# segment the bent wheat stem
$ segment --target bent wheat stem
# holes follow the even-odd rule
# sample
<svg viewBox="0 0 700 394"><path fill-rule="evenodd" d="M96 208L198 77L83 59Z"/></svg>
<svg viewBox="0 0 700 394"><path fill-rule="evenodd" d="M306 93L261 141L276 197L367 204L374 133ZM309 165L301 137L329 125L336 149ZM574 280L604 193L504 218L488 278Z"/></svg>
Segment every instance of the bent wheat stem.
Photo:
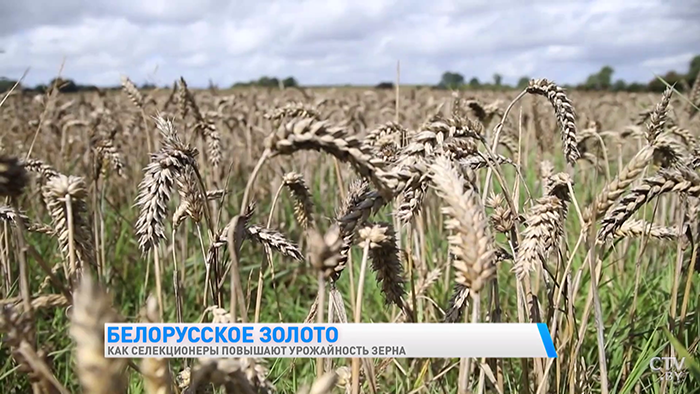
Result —
<svg viewBox="0 0 700 394"><path fill-rule="evenodd" d="M241 202L240 208L239 212L243 213L248 205L248 201L250 197L250 193L260 170L267 159L270 156L271 152L269 149L265 149L262 154L255 166L247 182Z"/></svg>
<svg viewBox="0 0 700 394"><path fill-rule="evenodd" d="M356 323L361 323L362 298L363 294L365 277L370 247L370 240L367 239L364 246L360 270L360 275L358 283L357 297L355 302L354 321ZM352 358L352 394L359 394L360 358Z"/></svg>

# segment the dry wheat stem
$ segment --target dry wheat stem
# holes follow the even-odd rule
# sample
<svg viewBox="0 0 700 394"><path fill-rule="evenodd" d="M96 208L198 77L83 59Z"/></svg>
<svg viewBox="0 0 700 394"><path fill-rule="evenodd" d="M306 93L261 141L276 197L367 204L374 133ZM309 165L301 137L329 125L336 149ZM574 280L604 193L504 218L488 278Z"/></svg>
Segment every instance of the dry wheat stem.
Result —
<svg viewBox="0 0 700 394"><path fill-rule="evenodd" d="M458 378L458 394L465 394L469 392L469 383L471 375L471 358L461 358L460 361L460 366ZM477 292L471 294L472 300L472 310L471 323L478 323L479 318L480 304L480 294Z"/></svg>
<svg viewBox="0 0 700 394"><path fill-rule="evenodd" d="M172 393L171 385L173 384L171 379L168 360L164 358L143 358L141 365L141 371L144 377L144 383L146 394L168 394ZM148 323L161 323L161 313L159 309L157 300L151 295L147 300L145 309L143 312L144 316L143 320Z"/></svg>
<svg viewBox="0 0 700 394"><path fill-rule="evenodd" d="M361 321L362 299L364 287L364 281L371 242L368 238L364 243L362 259L361 261L360 276L358 282L357 298L355 304L354 323L360 323ZM360 384L359 380L360 372L360 358L352 358L352 394L359 394L360 390Z"/></svg>
<svg viewBox="0 0 700 394"><path fill-rule="evenodd" d="M72 311L70 332L76 344L75 353L78 375L84 392L91 394L123 393L126 386L124 371L126 364L126 359L111 358L107 360L104 356L105 323L118 322L118 317L111 307L110 302L94 280L87 272L83 277L75 295Z"/></svg>
<svg viewBox="0 0 700 394"><path fill-rule="evenodd" d="M233 318L237 320L237 308L240 304L241 311L240 318L243 323L247 323L247 314L240 275L238 258L239 252L239 241L235 240L241 238L241 234L237 234L240 230L238 223L240 221L243 223L245 219L241 220L241 216L237 215L232 218L227 227L225 227L228 247L231 256L230 281L230 312Z"/></svg>
<svg viewBox="0 0 700 394"><path fill-rule="evenodd" d="M205 263L213 266L217 261L217 250L228 244L229 227L233 232L233 240L236 250L236 257L240 252L240 248L246 237L246 228L255 210L256 204L253 202L247 206L246 210L237 218L233 227L230 225L234 224L233 220L223 228L219 232L217 236L213 238L214 242L210 245ZM214 285L214 290L218 291L217 289L222 287L225 279L231 269L233 264L229 264L226 268L224 274L220 276L220 283Z"/></svg>
<svg viewBox="0 0 700 394"><path fill-rule="evenodd" d="M338 381L338 375L334 372L329 372L316 379L313 384L309 390L303 390L299 391L299 394L331 394L333 389L336 385Z"/></svg>

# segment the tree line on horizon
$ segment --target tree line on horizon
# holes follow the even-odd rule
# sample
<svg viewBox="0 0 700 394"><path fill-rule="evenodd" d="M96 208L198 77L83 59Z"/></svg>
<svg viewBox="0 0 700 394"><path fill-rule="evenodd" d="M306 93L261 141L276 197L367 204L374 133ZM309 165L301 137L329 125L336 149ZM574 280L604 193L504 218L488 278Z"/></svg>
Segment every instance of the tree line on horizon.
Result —
<svg viewBox="0 0 700 394"><path fill-rule="evenodd" d="M604 66L597 72L588 76L585 81L577 85L562 85L566 88L587 91L622 91L633 92L646 91L661 92L667 87L663 80L681 92L688 91L700 73L700 55L696 55L690 62L687 72L669 71L665 74L660 76L663 81L658 78L653 79L647 83L640 83L636 82L628 83L621 79L613 80L614 70L611 66ZM510 89L515 88L522 89L527 86L531 78L527 76L521 77L516 85L512 86L502 83L502 76L498 74L493 74L493 82L482 83L476 77L472 78L467 82L462 74L449 71L444 73L436 87L442 89Z"/></svg>
<svg viewBox="0 0 700 394"><path fill-rule="evenodd" d="M73 93L78 92L101 91L118 90L122 88L120 85L105 87L98 87L94 85L82 85L77 83L71 79L57 77L53 79L47 84L40 84L33 87L18 85L18 89L24 92L28 92L45 93L55 86L61 93ZM276 88L298 87L299 85L295 78L291 76L283 79L275 77L264 76L258 79L245 82L236 82L230 87L234 88L250 86ZM12 80L4 77L0 77L0 94L9 90L18 82L16 80ZM158 88L155 84L149 83L145 83L138 87L142 90L150 90ZM219 89L210 79L208 89ZM164 88L169 88L165 85Z"/></svg>
<svg viewBox="0 0 700 394"><path fill-rule="evenodd" d="M636 82L628 83L621 79L613 80L614 70L611 66L604 66L596 73L592 74L583 82L577 85L562 85L566 88L587 91L623 91L630 92L651 91L656 92L663 91L666 86L664 82L674 85L676 89L682 92L688 91L700 73L700 55L696 55L690 62L687 72L679 72L672 70L661 76L663 81L656 77L647 83L640 83ZM521 77L515 86L504 84L502 75L495 73L491 82L481 82L478 78L474 77L467 81L463 75L456 72L448 71L443 73L439 82L432 88L441 89L478 89L491 90L520 89L525 88L531 78L527 76ZM47 84L40 84L34 87L18 86L21 91L28 92L45 93L53 87L58 88L60 92L66 93L88 91L121 90L120 86L101 88L91 85L81 85L70 79L55 78ZM236 82L230 87L235 88L253 86L257 87L276 88L297 87L301 86L294 77L290 76L284 79L275 77L264 76L258 79L245 82ZM0 94L9 90L18 82L4 77L0 77ZM380 82L374 88L385 89L394 89L394 82ZM145 90L156 89L157 85L146 83L139 87ZM209 89L217 89L216 85L210 80Z"/></svg>

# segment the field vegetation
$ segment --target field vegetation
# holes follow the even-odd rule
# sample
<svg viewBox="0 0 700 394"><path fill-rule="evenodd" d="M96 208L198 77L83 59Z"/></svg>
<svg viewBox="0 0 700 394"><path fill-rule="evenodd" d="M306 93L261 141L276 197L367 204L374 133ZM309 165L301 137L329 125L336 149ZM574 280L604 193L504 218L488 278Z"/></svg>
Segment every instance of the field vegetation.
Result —
<svg viewBox="0 0 700 394"><path fill-rule="evenodd" d="M12 92L0 105L0 193L4 201L0 205L0 393L200 393L216 391L231 393L692 393L700 387L697 354L699 342L700 140L700 78L682 95L669 85L663 93L566 91L548 79L530 79L522 90L457 91L426 89L326 89L246 87L234 90L193 90L180 78L171 89L140 90L125 77L122 91L63 93L57 87L40 94ZM103 357L104 322L394 322L401 323L546 322L559 356L555 359L107 359ZM648 366L653 357L685 357L683 380L666 381Z"/></svg>

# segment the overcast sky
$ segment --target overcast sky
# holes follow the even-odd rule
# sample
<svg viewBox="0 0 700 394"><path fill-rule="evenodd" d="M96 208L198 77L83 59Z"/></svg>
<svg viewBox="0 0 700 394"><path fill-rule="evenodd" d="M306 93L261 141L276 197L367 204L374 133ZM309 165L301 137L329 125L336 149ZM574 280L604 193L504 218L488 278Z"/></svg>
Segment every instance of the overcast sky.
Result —
<svg viewBox="0 0 700 394"><path fill-rule="evenodd" d="M166 86L182 74L191 86L206 86L210 78L221 87L266 75L279 77L294 76L301 84L371 84L394 79L397 59L401 61L401 81L409 84L436 83L444 71L460 72L468 79L473 76L490 81L494 73L502 74L506 83L515 83L520 76L546 77L562 84L580 82L607 63L616 70L614 77L632 81L649 81L655 74L673 69L685 73L690 59L700 51L700 0L243 0L0 0L0 76L19 78L27 67L32 67L25 84L45 83L56 75L65 57L63 75L83 84L116 85L123 74L140 84L146 81Z"/></svg>

